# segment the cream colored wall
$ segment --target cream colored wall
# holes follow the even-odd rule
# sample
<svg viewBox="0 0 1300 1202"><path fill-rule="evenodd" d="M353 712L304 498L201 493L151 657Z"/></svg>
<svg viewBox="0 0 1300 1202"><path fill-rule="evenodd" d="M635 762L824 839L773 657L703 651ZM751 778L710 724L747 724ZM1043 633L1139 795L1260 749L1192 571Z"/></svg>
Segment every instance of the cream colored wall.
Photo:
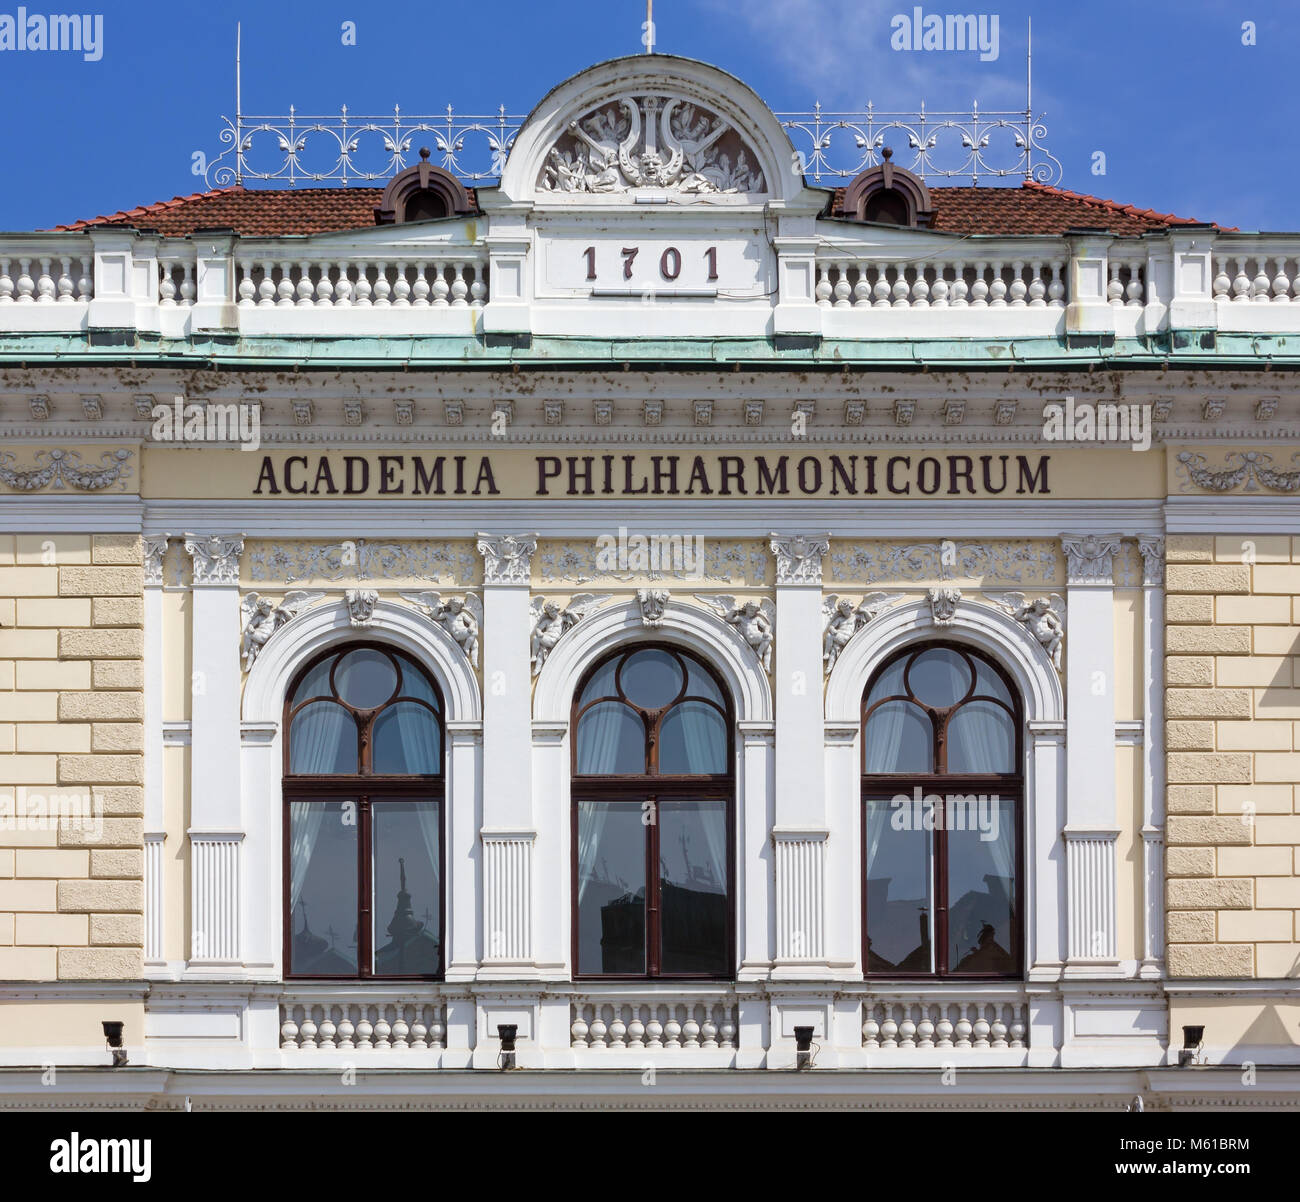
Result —
<svg viewBox="0 0 1300 1202"><path fill-rule="evenodd" d="M7 821L0 826L0 980L132 979L140 977L143 939L142 760L142 581L140 540L133 535L0 536L0 778ZM86 821L24 822L35 795L80 807Z"/></svg>
<svg viewBox="0 0 1300 1202"><path fill-rule="evenodd" d="M1169 968L1172 976L1300 977L1300 665L1300 537L1170 537L1168 544L1168 658L1167 662L1168 832L1167 847Z"/></svg>

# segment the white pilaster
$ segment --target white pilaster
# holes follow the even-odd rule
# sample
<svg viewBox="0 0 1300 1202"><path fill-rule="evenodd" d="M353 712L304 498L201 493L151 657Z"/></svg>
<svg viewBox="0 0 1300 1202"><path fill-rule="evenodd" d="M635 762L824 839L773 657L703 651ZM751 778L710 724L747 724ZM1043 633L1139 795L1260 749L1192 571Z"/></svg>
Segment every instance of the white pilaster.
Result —
<svg viewBox="0 0 1300 1202"><path fill-rule="evenodd" d="M163 729L163 563L168 547L168 534L144 537L143 646L144 707L144 816L145 936L144 961L147 969L163 968L165 940L165 891L164 887L165 795Z"/></svg>
<svg viewBox="0 0 1300 1202"><path fill-rule="evenodd" d="M444 966L447 981L473 980L479 960L478 887L483 864L478 834L482 823L482 796L480 792L482 745L482 723L475 721L448 721L446 734L447 756L447 791L444 821L447 874L445 889L447 946Z"/></svg>
<svg viewBox="0 0 1300 1202"><path fill-rule="evenodd" d="M765 979L773 966L774 944L769 918L773 905L772 894L774 851L770 836L774 822L774 725L769 722L742 721L739 725L741 748L740 802L742 819L736 861L739 980Z"/></svg>
<svg viewBox="0 0 1300 1202"><path fill-rule="evenodd" d="M483 679L484 683L482 846L483 892L482 977L499 979L538 975L532 941L534 886L555 890L560 865L552 864L545 884L535 882L532 861L536 829L532 799L532 745L529 587L531 580L531 558L536 549L536 536L500 536L479 534L477 546L484 559Z"/></svg>
<svg viewBox="0 0 1300 1202"><path fill-rule="evenodd" d="M770 546L776 561L776 615L774 682L775 724L775 820L774 829L776 912L776 977L823 975L827 970L825 857L828 835L824 760L815 752L823 740L822 558L829 550L829 536L771 535Z"/></svg>
<svg viewBox="0 0 1300 1202"><path fill-rule="evenodd" d="M191 812L190 825L192 901L191 967L226 966L241 964L240 899L240 848L244 835L241 802L240 762L239 561L243 546L243 536L185 536L185 547L193 562L192 613L193 631L191 717Z"/></svg>
<svg viewBox="0 0 1300 1202"><path fill-rule="evenodd" d="M1068 976L1118 976L1116 873L1117 822L1114 735L1115 724L1113 559L1122 542L1119 535L1061 536L1067 563L1067 606L1070 620L1067 672L1067 821L1064 831L1067 852Z"/></svg>
<svg viewBox="0 0 1300 1202"><path fill-rule="evenodd" d="M1144 720L1143 823L1141 831L1143 860L1143 937L1139 977L1160 980L1164 974L1164 919L1163 915L1165 795L1164 672L1165 646L1164 539L1142 536L1137 542L1143 562L1143 678Z"/></svg>

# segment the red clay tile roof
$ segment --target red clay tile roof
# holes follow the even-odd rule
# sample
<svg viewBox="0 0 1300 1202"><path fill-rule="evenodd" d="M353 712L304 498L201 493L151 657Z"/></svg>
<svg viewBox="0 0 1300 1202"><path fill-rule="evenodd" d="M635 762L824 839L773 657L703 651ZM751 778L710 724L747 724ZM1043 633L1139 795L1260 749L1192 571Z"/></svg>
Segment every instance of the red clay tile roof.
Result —
<svg viewBox="0 0 1300 1202"><path fill-rule="evenodd" d="M83 230L91 226L124 225L153 229L166 236L181 237L201 228L230 228L245 236L300 235L372 227L383 190L376 188L251 189L237 186L195 194L56 227L66 231ZM938 187L930 189L934 230L963 234L1016 235L1059 235L1071 228L1104 228L1120 235L1135 235L1195 222L1189 219L1142 209L1034 182L1024 182L1018 187ZM842 215L843 189L836 191L831 211Z"/></svg>

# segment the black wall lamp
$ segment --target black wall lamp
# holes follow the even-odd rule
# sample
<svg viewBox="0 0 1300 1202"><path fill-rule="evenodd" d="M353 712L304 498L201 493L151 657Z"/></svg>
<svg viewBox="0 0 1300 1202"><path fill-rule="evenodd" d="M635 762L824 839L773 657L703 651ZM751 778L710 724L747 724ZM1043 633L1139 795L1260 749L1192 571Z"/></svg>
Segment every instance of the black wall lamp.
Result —
<svg viewBox="0 0 1300 1202"><path fill-rule="evenodd" d="M796 1044L796 1070L800 1071L812 1069L812 1041L814 1029L812 1026L796 1026L793 1028Z"/></svg>
<svg viewBox="0 0 1300 1202"><path fill-rule="evenodd" d="M516 1050L517 1024L499 1024L497 1030L501 1046L498 1064L501 1071L516 1069Z"/></svg>
<svg viewBox="0 0 1300 1202"><path fill-rule="evenodd" d="M1179 1053L1178 1064L1182 1067L1195 1063L1202 1046L1205 1029L1203 1025L1184 1025L1183 1029L1183 1045Z"/></svg>
<svg viewBox="0 0 1300 1202"><path fill-rule="evenodd" d="M106 1042L106 1047L112 1052L112 1068L121 1067L128 1064L127 1052L123 1044L123 1033L124 1023L120 1021L103 1021L102 1026Z"/></svg>

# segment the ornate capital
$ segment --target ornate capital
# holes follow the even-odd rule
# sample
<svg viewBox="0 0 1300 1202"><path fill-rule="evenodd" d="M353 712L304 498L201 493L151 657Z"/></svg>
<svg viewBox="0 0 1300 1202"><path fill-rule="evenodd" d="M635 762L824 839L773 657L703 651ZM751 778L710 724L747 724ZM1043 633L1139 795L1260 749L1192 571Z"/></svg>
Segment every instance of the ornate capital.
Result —
<svg viewBox="0 0 1300 1202"><path fill-rule="evenodd" d="M149 585L161 585L163 581L163 563L169 547L169 535L165 533L156 535L144 535L143 540L144 584Z"/></svg>
<svg viewBox="0 0 1300 1202"><path fill-rule="evenodd" d="M222 535L198 536L186 534L184 548L191 555L193 566L192 578L194 586L237 585L239 581L239 563L244 544L243 535Z"/></svg>
<svg viewBox="0 0 1300 1202"><path fill-rule="evenodd" d="M529 585L531 578L531 558L537 547L537 535L513 536L498 536L480 533L478 537L477 548L484 558L484 585Z"/></svg>
<svg viewBox="0 0 1300 1202"><path fill-rule="evenodd" d="M1165 543L1163 538L1152 536L1140 536L1138 540L1138 549L1143 561L1143 583L1147 586L1160 586L1164 585L1165 565Z"/></svg>
<svg viewBox="0 0 1300 1202"><path fill-rule="evenodd" d="M777 585L820 585L822 581L822 559L829 551L829 536L792 535L785 536L774 533L770 537L771 552L775 555L777 568L776 581Z"/></svg>
<svg viewBox="0 0 1300 1202"><path fill-rule="evenodd" d="M1061 540L1063 550L1067 559L1067 576L1069 584L1111 584L1113 580L1113 558L1120 551L1121 536L1117 534L1102 535L1062 535Z"/></svg>

